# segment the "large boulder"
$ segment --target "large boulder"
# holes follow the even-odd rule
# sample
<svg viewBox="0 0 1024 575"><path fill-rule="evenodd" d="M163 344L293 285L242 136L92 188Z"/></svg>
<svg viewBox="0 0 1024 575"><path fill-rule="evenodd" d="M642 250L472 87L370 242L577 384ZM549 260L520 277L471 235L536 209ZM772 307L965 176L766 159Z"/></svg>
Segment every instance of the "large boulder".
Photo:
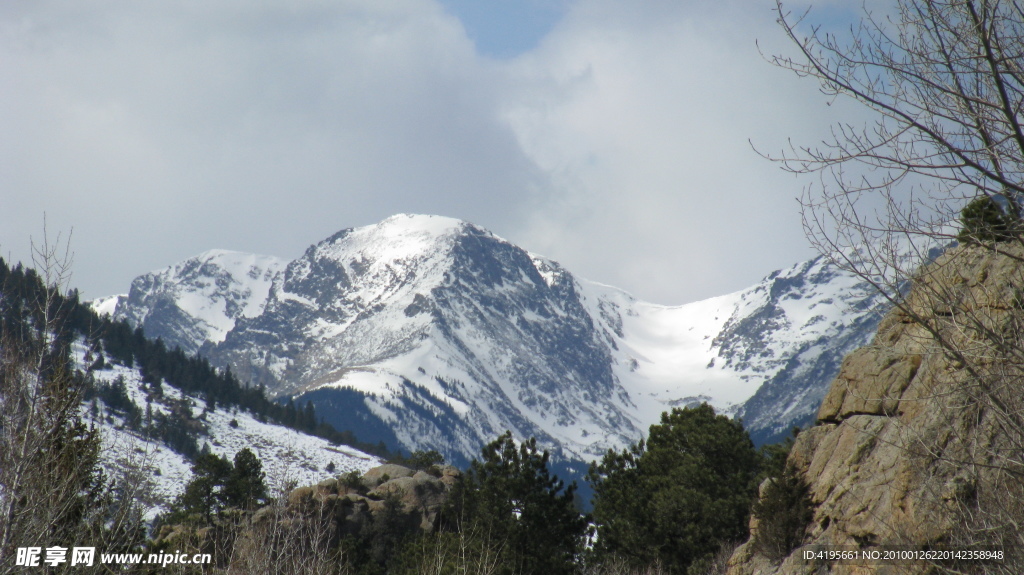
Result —
<svg viewBox="0 0 1024 575"><path fill-rule="evenodd" d="M449 487L438 478L421 471L416 473L411 477L401 477L384 482L366 495L370 497L384 500L393 498L400 502L404 513L418 515L420 528L428 532L434 529L441 509L447 500Z"/></svg>

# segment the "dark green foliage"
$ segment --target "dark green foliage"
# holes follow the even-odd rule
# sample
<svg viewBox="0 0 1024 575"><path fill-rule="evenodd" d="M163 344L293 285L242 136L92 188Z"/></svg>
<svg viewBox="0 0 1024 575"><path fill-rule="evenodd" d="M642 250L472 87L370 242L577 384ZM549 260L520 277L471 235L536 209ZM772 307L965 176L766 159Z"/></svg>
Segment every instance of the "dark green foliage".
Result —
<svg viewBox="0 0 1024 575"><path fill-rule="evenodd" d="M414 516L403 512L400 500L394 496L384 500L384 510L372 516L372 520L365 524L358 537L350 538L342 543L344 554L357 575L382 575L395 572L402 559L400 551L407 543L415 539L419 534L419 528Z"/></svg>
<svg viewBox="0 0 1024 575"><path fill-rule="evenodd" d="M315 412L315 409L311 401L307 401L301 413L297 422L296 428L311 432L315 431L317 424Z"/></svg>
<svg viewBox="0 0 1024 575"><path fill-rule="evenodd" d="M339 477L339 480L342 485L351 489L361 490L365 490L365 487L362 481L360 472L356 470L353 470L348 473Z"/></svg>
<svg viewBox="0 0 1024 575"><path fill-rule="evenodd" d="M145 413L129 398L123 377L119 377L110 383L102 381L88 388L84 396L84 400L99 398L109 411L116 413L122 417L126 427L147 437L162 442L173 450L190 459L198 455L198 437L205 433L205 428L191 416L191 409L186 405L176 405L170 414L159 412L154 413L148 404Z"/></svg>
<svg viewBox="0 0 1024 575"><path fill-rule="evenodd" d="M588 476L595 493L593 516L599 532L594 551L597 561L623 558L639 568L659 563L671 573L685 573L692 563L714 553L722 543L745 538L749 507L754 497L761 459L740 423L724 416L716 415L711 407L705 404L696 408L676 409L662 415L660 424L651 426L648 440L620 453L608 452L600 465L593 465Z"/></svg>
<svg viewBox="0 0 1024 575"><path fill-rule="evenodd" d="M192 460L199 454L198 439L198 433L188 425L188 420L184 419L178 414L169 415L161 412L154 414L151 424L145 431L147 436L162 442L174 451Z"/></svg>
<svg viewBox="0 0 1024 575"><path fill-rule="evenodd" d="M114 483L106 478L100 466L100 435L96 428L85 423L80 415L83 398L92 385L91 378L73 369L70 351L78 326L87 325L88 314L81 315L75 292L60 295L57 284L46 286L36 272L18 266L10 270L0 258L0 494L0 570L6 572L16 547L27 545L98 545L111 549L132 549L142 536L134 499L124 493L125 482ZM59 277L64 270L57 263L52 271Z"/></svg>
<svg viewBox="0 0 1024 575"><path fill-rule="evenodd" d="M982 195L968 203L961 212L960 218L962 227L957 237L959 242L965 244L987 244L1012 240L1020 229L1020 217L1007 213L997 200L987 195Z"/></svg>
<svg viewBox="0 0 1024 575"><path fill-rule="evenodd" d="M760 552L771 559L780 560L786 556L801 543L807 524L811 521L813 514L813 507L809 494L809 486L802 476L791 466L786 465L780 475L768 479L760 499L753 505L752 512L758 521L754 542Z"/></svg>
<svg viewBox="0 0 1024 575"><path fill-rule="evenodd" d="M759 479L767 477L776 477L781 476L786 466L787 459L797 437L801 431L799 427L795 427L791 430L791 434L783 441L777 443L764 445L759 449L762 459L762 467Z"/></svg>
<svg viewBox="0 0 1024 575"><path fill-rule="evenodd" d="M561 480L550 474L548 467L549 453L538 449L535 439L530 439L517 446L507 432L482 450L482 460L473 461L462 483L452 495L453 507L448 513L449 528L456 528L465 533L478 533L486 535L488 541L500 544L502 556L498 573L542 573L555 575L572 573L577 557L582 551L587 528L587 519L578 512L574 505L575 484L566 487Z"/></svg>
<svg viewBox="0 0 1024 575"><path fill-rule="evenodd" d="M126 385L123 377L120 376L112 382L108 383L101 381L95 388L94 394L101 399L108 409L123 415L128 419L132 419L137 413L139 409L128 395ZM90 399L93 394L87 394L86 399Z"/></svg>
<svg viewBox="0 0 1024 575"><path fill-rule="evenodd" d="M61 375L45 383L50 389L44 393L40 424L44 426L42 440L30 454L30 467L45 471L46 477L39 477L21 493L33 493L36 497L58 499L61 503L50 508L56 513L47 518L54 541L71 542L90 517L100 511L107 485L99 463L100 439L97 430L86 425L72 410L78 405L77 397L67 395L68 389L56 389L68 385Z"/></svg>
<svg viewBox="0 0 1024 575"><path fill-rule="evenodd" d="M248 448L244 448L235 455L232 471L225 485L225 493L227 506L248 510L254 509L265 503L267 498L267 488L261 462Z"/></svg>
<svg viewBox="0 0 1024 575"><path fill-rule="evenodd" d="M176 508L182 512L182 518L194 515L201 517L206 524L212 523L213 517L223 511L227 505L227 498L225 487L232 471L232 465L226 458L209 453L202 453L195 461L192 467L192 478L186 487L177 504Z"/></svg>
<svg viewBox="0 0 1024 575"><path fill-rule="evenodd" d="M262 388L245 386L227 369L220 371L212 367L205 358L189 356L177 348L169 350L161 340L148 340L140 328L133 329L124 321L114 322L107 318L100 318L88 307L80 303L76 293L47 295L39 276L35 271L18 265L12 268L0 257L0 331L12 339L24 343L27 355L35 354L33 326L43 325L43 312L31 302L49 301L51 315L60 314L63 330L60 335L69 342L76 337L85 337L96 349L105 352L93 364L93 369L100 369L114 363L138 368L155 397L162 396L162 382L194 396L201 396L220 408L233 407L245 409L261 420L269 420L317 435L335 443L347 445L387 458L391 455L384 445L362 443L349 431L339 431L317 419L314 406L307 402L300 410L292 404L290 411L286 406L268 400ZM163 431L161 436L175 436L175 449L188 457L196 454L191 445L196 440L179 437L172 431ZM137 424L142 420L128 413L128 420Z"/></svg>
<svg viewBox="0 0 1024 575"><path fill-rule="evenodd" d="M193 476L175 505L170 515L163 520L168 524L198 519L207 524L212 524L215 516L219 515L229 508L251 510L265 503L267 491L261 461L246 447L236 454L233 464L223 457L205 451L196 458L192 468Z"/></svg>

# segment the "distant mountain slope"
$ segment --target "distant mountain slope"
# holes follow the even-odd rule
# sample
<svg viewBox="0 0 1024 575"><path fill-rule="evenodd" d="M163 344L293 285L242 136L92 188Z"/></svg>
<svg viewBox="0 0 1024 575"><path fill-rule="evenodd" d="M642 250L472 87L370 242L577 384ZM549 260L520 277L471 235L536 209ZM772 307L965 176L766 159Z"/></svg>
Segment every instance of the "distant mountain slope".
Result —
<svg viewBox="0 0 1024 575"><path fill-rule="evenodd" d="M122 389L134 408L130 408L122 401L105 400L101 393L83 404L83 418L99 427L102 439L101 459L109 477L118 477L120 472L128 468L138 468L145 493L149 493L150 515L165 509L181 493L191 477L191 462L178 450L146 433L144 429L164 417L180 424L184 420L196 437L199 446L231 460L240 449L248 448L261 460L269 488L274 494L290 484L307 485L354 470L361 473L381 463L379 458L267 421L262 421L247 411L223 406L210 408L210 404L202 398L186 394L169 385L163 385L159 394L155 394L138 369L109 362L103 369L88 370L93 386ZM73 350L78 369L85 371L93 360L88 348L80 342ZM132 414L139 414L133 422Z"/></svg>
<svg viewBox="0 0 1024 575"><path fill-rule="evenodd" d="M869 341L888 305L884 297L873 287L851 274L839 270L822 256L770 275L758 285L744 292L744 300L714 341L728 367L747 368L761 375L763 382L737 412L758 443L783 439L794 426L810 423L845 355Z"/></svg>
<svg viewBox="0 0 1024 575"><path fill-rule="evenodd" d="M809 418L847 350L865 342L877 323L876 309L882 302L871 289L818 258L773 274L747 290L673 308L643 302L618 289L579 279L554 262L530 253L472 224L444 217L399 215L375 225L342 231L309 248L303 256L281 268L252 266L271 283L262 302L255 288L234 308L259 311L229 314L220 304L237 291L209 287L246 285L230 266L188 263L212 260L206 255L136 280L113 312L173 345L194 349L272 394L314 401L318 413L340 429L352 429L364 441L379 441L409 449L439 449L455 463L476 455L481 445L508 428L520 437L535 436L567 460L588 460L635 442L665 409L707 401L722 411L741 415L755 434L766 439Z"/></svg>

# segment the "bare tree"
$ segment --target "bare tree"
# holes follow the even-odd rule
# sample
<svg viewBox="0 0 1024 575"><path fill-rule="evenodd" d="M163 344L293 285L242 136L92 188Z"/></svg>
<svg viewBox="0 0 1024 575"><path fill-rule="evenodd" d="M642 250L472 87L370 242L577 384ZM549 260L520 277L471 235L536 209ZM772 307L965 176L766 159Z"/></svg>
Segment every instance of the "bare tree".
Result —
<svg viewBox="0 0 1024 575"><path fill-rule="evenodd" d="M108 482L99 464L100 440L98 429L86 425L79 414L86 380L73 366L71 351L75 339L67 324L74 299L66 293L72 261L67 241L51 243L44 231L43 243L32 245L34 269L16 271L0 289L3 322L0 328L0 557L0 573L13 572L16 547L84 546L97 545L104 551L116 551L134 545L143 533L132 479L125 476L121 482Z"/></svg>
<svg viewBox="0 0 1024 575"><path fill-rule="evenodd" d="M884 251L908 240L953 240L948 223L966 201L981 195L996 198L1012 214L1020 216L1024 186L1024 135L1020 115L1024 97L1024 13L1018 3L982 0L895 0L893 15L877 16L869 12L848 36L838 37L806 24L806 15L794 18L779 1L777 8L781 26L799 50L800 58L775 56L770 59L778 66L818 80L824 95L852 99L874 112L875 122L869 126L835 125L832 139L814 147L795 147L773 158L791 172L819 174L822 182L803 196L805 223L809 237L822 251L871 276L898 279L870 267L879 259L891 264L895 251ZM864 249L882 249L871 257L856 257ZM904 278L915 269L896 269Z"/></svg>
<svg viewBox="0 0 1024 575"><path fill-rule="evenodd" d="M507 552L507 539L500 539L486 526L460 517L459 528L454 531L444 531L423 536L413 542L412 564L407 566L403 573L423 575L480 575L519 574L523 571L518 565L510 564Z"/></svg>
<svg viewBox="0 0 1024 575"><path fill-rule="evenodd" d="M900 445L914 455L969 470L978 479L957 499L962 530L951 536L972 544L1002 544L1008 549L1024 548L1021 537L1024 507L1006 504L1024 495L1024 296L1013 287L1024 287L1024 227L1021 223L1024 187L1024 7L1017 0L895 0L883 13L867 10L848 34L834 34L810 23L810 12L793 14L777 0L778 21L797 49L795 56L770 56L773 64L815 80L826 97L851 99L873 113L870 125L838 124L829 139L816 146L792 145L780 154L765 154L789 171L818 178L801 196L806 234L818 250L884 292L902 321L919 327L920 354L940 356L949 373L940 403L952 414L974 413L975 424L946 433L940 446L933 437L907 436ZM1001 231L996 236L975 230L966 204L982 198ZM1005 276L994 282L964 274L992 268ZM964 245L925 267L919 267L958 240ZM1009 562L998 568L1017 573L1023 565ZM1004 268L994 268L996 259L1017 263Z"/></svg>
<svg viewBox="0 0 1024 575"><path fill-rule="evenodd" d="M233 545L229 572L259 575L284 574L307 575L346 575L352 572L341 548L337 543L337 530L326 510L304 514L289 510L282 497L256 514L248 514L237 528L240 536Z"/></svg>
<svg viewBox="0 0 1024 575"><path fill-rule="evenodd" d="M34 304L29 311L36 315L17 325L5 325L3 332L0 391L3 408L3 417L0 456L4 477L0 482L3 488L3 523L0 527L0 550L8 551L14 534L18 530L19 518L28 512L19 509L19 498L28 485L36 463L31 456L39 451L47 433L64 422L46 421L48 414L58 418L70 408L70 401L59 401L64 398L47 393L54 389L47 389L45 369L49 369L54 376L66 366L47 365L48 358L52 360L60 351L52 349L52 340L61 306L54 304L71 266L70 256L59 258L56 250L45 241L39 248L33 243L33 260L44 269L44 292L36 295ZM9 307L14 302L5 302Z"/></svg>

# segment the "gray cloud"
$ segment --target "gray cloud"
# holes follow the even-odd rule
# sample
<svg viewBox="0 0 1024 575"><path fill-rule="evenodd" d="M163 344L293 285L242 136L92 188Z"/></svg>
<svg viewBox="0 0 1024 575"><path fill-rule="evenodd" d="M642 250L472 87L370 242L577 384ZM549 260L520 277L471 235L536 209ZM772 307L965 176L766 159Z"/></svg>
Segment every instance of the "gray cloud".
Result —
<svg viewBox="0 0 1024 575"><path fill-rule="evenodd" d="M785 49L769 3L727 2L655 2L637 6L596 0L580 3L541 49L519 61L521 101L507 112L530 157L547 169L559 193L538 209L518 237L533 238L536 248L583 274L624 288L656 302L679 303L743 288L766 273L812 255L803 236L796 198L803 184L759 156L749 143L775 153L791 135L797 142L820 142L839 109L851 116L841 103L828 107L815 88L764 62L755 39L767 53Z"/></svg>
<svg viewBox="0 0 1024 575"><path fill-rule="evenodd" d="M5 130L0 146L0 251L26 260L29 234L39 235L44 210L51 230L73 228L77 283L88 298L124 290L133 276L215 247L295 257L308 245L344 227L368 224L398 212L436 213L469 219L589 277L664 303L678 303L744 287L768 272L810 255L800 231L794 198L801 185L752 153L747 140L778 148L787 136L817 138L832 113L809 86L762 62L753 39L778 37L767 2L665 2L631 3L579 0L536 50L504 62L478 56L459 22L431 0L306 1L285 3L211 2L139 3L135 2L7 3L0 8L0 124Z"/></svg>

